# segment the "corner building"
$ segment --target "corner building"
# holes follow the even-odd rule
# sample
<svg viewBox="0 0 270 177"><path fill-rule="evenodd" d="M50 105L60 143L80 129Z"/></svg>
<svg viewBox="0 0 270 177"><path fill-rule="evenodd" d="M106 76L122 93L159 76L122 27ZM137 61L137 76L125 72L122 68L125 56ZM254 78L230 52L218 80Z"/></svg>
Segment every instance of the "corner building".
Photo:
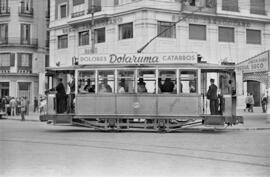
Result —
<svg viewBox="0 0 270 177"><path fill-rule="evenodd" d="M17 97L26 96L30 101L32 105L34 97L44 93L45 65L46 61L49 62L48 37L49 15L48 6L49 4L47 0L0 0L0 97L8 96Z"/></svg>
<svg viewBox="0 0 270 177"><path fill-rule="evenodd" d="M142 52L144 53L177 52L196 52L202 56L204 60L210 63L219 63L226 61L238 63L265 51L270 48L270 12L266 10L270 8L270 1L266 0L56 0L51 2L50 35L50 66L67 66L72 65L74 59L81 55L87 54L91 54L94 45L94 53L134 53L154 37L169 26L176 22L177 24L159 36L148 45ZM241 101L241 95L245 95L247 82L237 82L238 95ZM257 82L260 86L260 96L266 87L264 83ZM241 73L237 73L237 78L243 80ZM94 20L94 26L92 26L92 20ZM90 35L92 31L95 35ZM90 36L94 36L92 40ZM94 15L92 18L92 11Z"/></svg>

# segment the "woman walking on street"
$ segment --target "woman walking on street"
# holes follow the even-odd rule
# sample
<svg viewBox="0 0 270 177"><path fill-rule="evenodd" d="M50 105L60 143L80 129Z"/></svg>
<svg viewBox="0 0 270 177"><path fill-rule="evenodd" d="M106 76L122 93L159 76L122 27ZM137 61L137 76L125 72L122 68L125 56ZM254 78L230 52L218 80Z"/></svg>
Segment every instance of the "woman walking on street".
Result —
<svg viewBox="0 0 270 177"><path fill-rule="evenodd" d="M21 121L24 121L25 119L26 105L27 104L25 99L22 97L21 100Z"/></svg>

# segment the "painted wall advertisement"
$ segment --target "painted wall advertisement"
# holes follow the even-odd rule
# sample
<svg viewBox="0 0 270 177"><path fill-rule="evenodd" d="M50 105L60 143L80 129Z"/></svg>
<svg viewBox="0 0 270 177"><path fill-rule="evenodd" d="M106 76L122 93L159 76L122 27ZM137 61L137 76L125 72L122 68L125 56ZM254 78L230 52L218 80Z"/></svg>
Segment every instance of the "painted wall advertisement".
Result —
<svg viewBox="0 0 270 177"><path fill-rule="evenodd" d="M185 52L183 53L164 53L142 54L137 54L139 53L131 54L102 54L84 55L80 55L78 59L79 66L80 65L88 65L107 64L125 64L129 65L136 64L167 64L176 63L182 64L186 63L188 64L197 63L197 54L192 52L188 53L189 52Z"/></svg>
<svg viewBox="0 0 270 177"><path fill-rule="evenodd" d="M269 50L268 52L265 52L249 59L246 61L242 62L237 65L237 70L242 72L243 73L249 73L260 72L264 72L268 71Z"/></svg>

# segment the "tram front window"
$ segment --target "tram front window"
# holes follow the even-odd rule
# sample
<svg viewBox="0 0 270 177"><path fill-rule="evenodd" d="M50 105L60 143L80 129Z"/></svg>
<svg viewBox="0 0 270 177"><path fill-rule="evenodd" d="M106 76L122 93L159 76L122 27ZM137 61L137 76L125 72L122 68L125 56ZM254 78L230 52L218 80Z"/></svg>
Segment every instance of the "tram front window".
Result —
<svg viewBox="0 0 270 177"><path fill-rule="evenodd" d="M113 93L114 91L114 71L110 70L106 70L108 71L99 71L98 74L98 93Z"/></svg>
<svg viewBox="0 0 270 177"><path fill-rule="evenodd" d="M118 79L117 83L118 83L117 89L117 93L134 93L135 89L135 82L134 75L134 71L123 70L119 70L118 73L117 79Z"/></svg>
<svg viewBox="0 0 270 177"><path fill-rule="evenodd" d="M137 92L140 93L155 93L156 91L156 78L155 70L138 70L138 74L137 87Z"/></svg>
<svg viewBox="0 0 270 177"><path fill-rule="evenodd" d="M95 93L95 71L79 71L78 74L78 92L83 94L88 93Z"/></svg>
<svg viewBox="0 0 270 177"><path fill-rule="evenodd" d="M172 93L176 94L176 71L174 70L161 70L159 71L158 86L158 93Z"/></svg>
<svg viewBox="0 0 270 177"><path fill-rule="evenodd" d="M179 84L180 89L180 93L197 93L197 71L195 70L183 70L181 71L180 72L180 86Z"/></svg>

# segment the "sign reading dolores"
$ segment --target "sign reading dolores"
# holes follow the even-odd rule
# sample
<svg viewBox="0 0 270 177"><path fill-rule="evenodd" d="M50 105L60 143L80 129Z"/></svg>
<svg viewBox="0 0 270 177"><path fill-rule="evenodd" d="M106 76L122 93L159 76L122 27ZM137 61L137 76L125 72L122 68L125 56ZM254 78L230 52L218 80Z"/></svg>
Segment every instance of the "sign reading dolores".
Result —
<svg viewBox="0 0 270 177"><path fill-rule="evenodd" d="M165 53L139 54L106 54L80 55L79 58L79 62L78 60L79 65L87 65L118 64L124 64L128 65L137 64L188 64L197 63L197 54L192 52L190 53Z"/></svg>

